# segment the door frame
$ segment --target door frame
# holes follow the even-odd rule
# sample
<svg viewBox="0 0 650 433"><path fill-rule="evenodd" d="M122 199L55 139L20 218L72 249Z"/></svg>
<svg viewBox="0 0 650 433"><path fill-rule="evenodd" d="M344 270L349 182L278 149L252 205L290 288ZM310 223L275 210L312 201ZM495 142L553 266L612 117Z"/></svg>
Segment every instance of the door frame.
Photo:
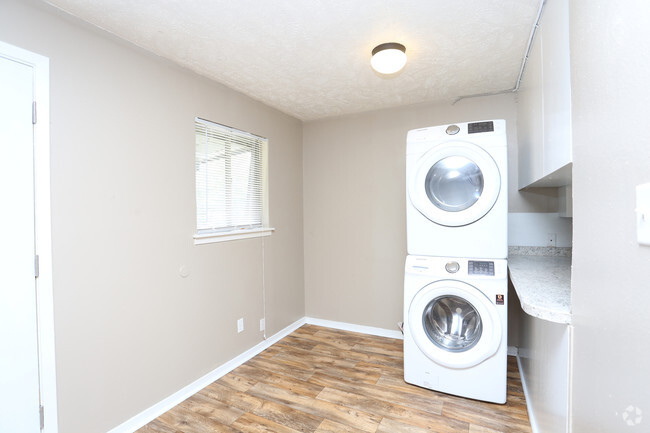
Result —
<svg viewBox="0 0 650 433"><path fill-rule="evenodd" d="M36 122L34 126L34 176L35 234L35 250L39 258L39 274L36 280L36 299L37 307L40 390L41 402L44 412L44 433L58 433L58 419L56 385L53 287L52 272L51 213L50 190L50 141L49 82L49 58L0 41L0 56L33 67L34 100L36 104Z"/></svg>

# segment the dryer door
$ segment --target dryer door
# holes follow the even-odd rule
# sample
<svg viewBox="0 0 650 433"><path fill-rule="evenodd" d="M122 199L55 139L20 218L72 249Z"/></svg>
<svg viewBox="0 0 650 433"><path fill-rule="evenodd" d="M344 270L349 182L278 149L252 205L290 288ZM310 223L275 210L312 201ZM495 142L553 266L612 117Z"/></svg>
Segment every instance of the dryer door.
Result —
<svg viewBox="0 0 650 433"><path fill-rule="evenodd" d="M437 363L450 368L465 368L475 366L496 353L501 344L502 334L501 321L496 307L485 295L472 285L456 280L442 280L427 285L416 294L410 305L408 317L409 330L414 341L418 347L428 358Z"/></svg>
<svg viewBox="0 0 650 433"><path fill-rule="evenodd" d="M409 198L418 211L434 223L446 226L464 226L479 220L489 212L497 200L501 186L501 177L497 164L487 151L476 145L468 142L456 141L441 144L428 151L418 161L409 180Z"/></svg>

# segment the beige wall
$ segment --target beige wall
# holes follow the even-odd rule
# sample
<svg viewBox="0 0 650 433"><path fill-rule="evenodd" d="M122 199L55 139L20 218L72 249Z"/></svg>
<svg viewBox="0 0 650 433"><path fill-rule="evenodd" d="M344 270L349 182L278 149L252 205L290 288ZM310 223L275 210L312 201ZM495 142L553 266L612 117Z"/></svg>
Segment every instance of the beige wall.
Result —
<svg viewBox="0 0 650 433"><path fill-rule="evenodd" d="M302 213L302 122L118 41L32 1L1 0L0 40L51 58L51 96L52 212L56 353L60 431L67 433L106 432L263 340L258 323L263 314L262 293L262 239L193 246L192 236L195 226L194 193L194 116L199 116L269 137L271 221L277 232L264 239L267 300L267 324L269 336L304 315ZM237 335L236 319L244 317L247 330ZM179 276L181 265L190 269L189 278Z"/></svg>
<svg viewBox="0 0 650 433"><path fill-rule="evenodd" d="M514 212L556 212L556 197L553 191L518 192L516 173L516 103L513 93L496 96L466 99L454 104L420 105L348 116L306 123L304 127L303 152L305 240L305 295L307 316L396 330L396 323L402 320L403 288L403 268L406 255L405 188L405 155L407 130L448 123L495 118L506 118L509 147L509 211Z"/></svg>
<svg viewBox="0 0 650 433"><path fill-rule="evenodd" d="M574 433L650 431L650 324L647 311L650 304L650 247L637 245L635 223L635 185L650 182L650 142L646 126L650 117L650 83L648 79L650 43L650 4L645 0L635 0L622 3L603 0L571 0L570 5L573 141L574 246L573 252L572 299L574 327L574 347L572 417ZM630 405L643 410L641 424L631 428L623 421L623 413Z"/></svg>

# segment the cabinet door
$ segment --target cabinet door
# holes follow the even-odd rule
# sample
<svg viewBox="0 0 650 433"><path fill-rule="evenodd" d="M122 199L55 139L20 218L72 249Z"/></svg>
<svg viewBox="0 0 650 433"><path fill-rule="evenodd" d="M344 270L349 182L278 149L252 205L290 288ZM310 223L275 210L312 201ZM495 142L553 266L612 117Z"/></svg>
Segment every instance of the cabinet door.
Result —
<svg viewBox="0 0 650 433"><path fill-rule="evenodd" d="M525 68L518 95L518 187L523 188L540 179L543 175L544 144L543 115L543 94L542 45L541 28L538 28Z"/></svg>
<svg viewBox="0 0 650 433"><path fill-rule="evenodd" d="M568 0L552 0L546 2L543 17L542 55L543 95L544 151L543 176L549 175L572 161L571 130L571 98L570 75L569 34L569 13Z"/></svg>

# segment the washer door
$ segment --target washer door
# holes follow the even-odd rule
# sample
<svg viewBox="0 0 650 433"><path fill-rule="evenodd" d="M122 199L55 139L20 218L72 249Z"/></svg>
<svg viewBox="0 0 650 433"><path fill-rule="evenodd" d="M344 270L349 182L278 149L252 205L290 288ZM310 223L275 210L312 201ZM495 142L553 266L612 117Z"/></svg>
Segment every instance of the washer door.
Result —
<svg viewBox="0 0 650 433"><path fill-rule="evenodd" d="M501 184L500 172L494 159L481 147L468 142L455 141L444 143L431 149L420 158L409 181L409 197L413 205L427 218L435 223L446 226L464 226L477 221L488 213L495 203L499 195Z"/></svg>
<svg viewBox="0 0 650 433"><path fill-rule="evenodd" d="M430 284L421 289L412 300L409 308L408 323L412 338L420 350L431 360L446 367L457 368L465 368L477 365L496 353L501 343L502 329L500 318L496 307L486 296L473 286L457 280L442 280Z"/></svg>

